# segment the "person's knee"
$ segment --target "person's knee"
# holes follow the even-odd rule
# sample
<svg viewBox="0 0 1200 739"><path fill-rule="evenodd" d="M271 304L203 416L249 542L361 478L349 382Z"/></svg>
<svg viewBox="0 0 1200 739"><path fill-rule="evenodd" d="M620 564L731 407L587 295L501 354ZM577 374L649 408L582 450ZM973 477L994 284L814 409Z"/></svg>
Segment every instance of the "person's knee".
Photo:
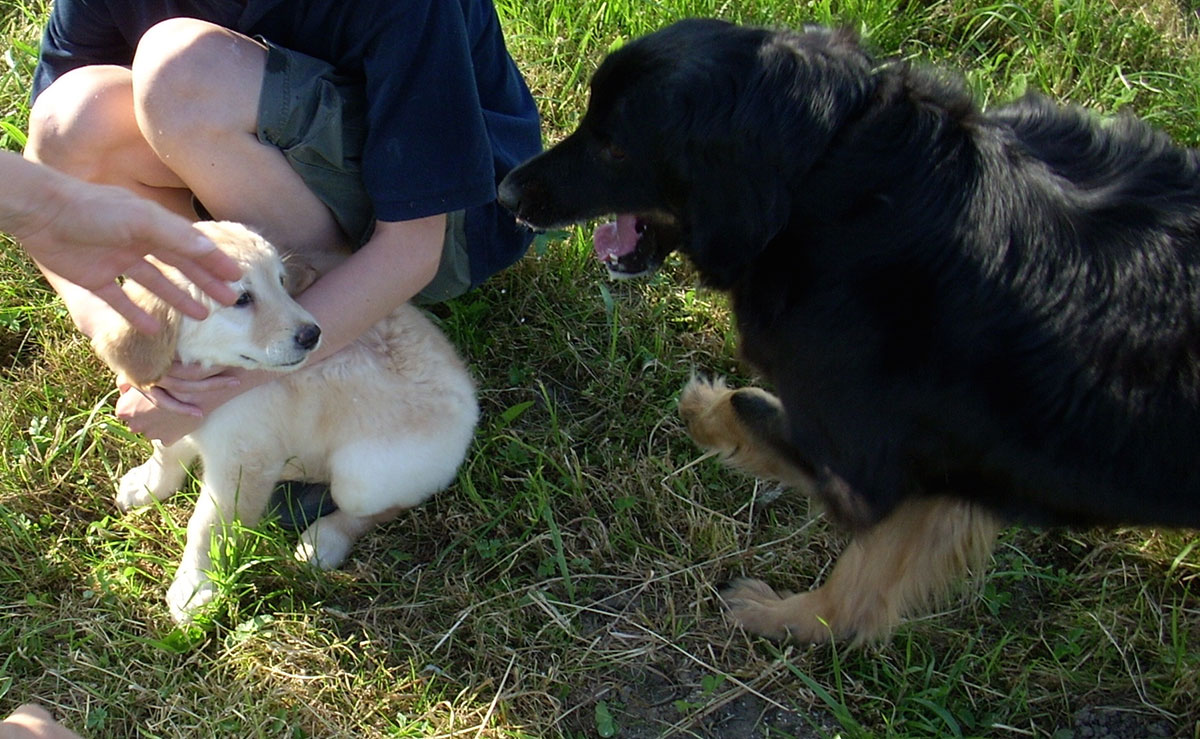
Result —
<svg viewBox="0 0 1200 739"><path fill-rule="evenodd" d="M27 157L87 179L93 174L88 169L105 158L106 153L119 150L127 143L126 138L137 133L133 119L131 103L132 99L129 71L121 67L106 65L94 65L74 69L60 77L38 96L30 112L28 136L25 152Z"/></svg>
<svg viewBox="0 0 1200 739"><path fill-rule="evenodd" d="M173 18L161 22L147 30L139 41L132 68L134 103L139 123L148 140L156 147L175 138L191 139L208 131L225 129L235 125L226 101L233 81L227 68L230 56L238 53L237 45L251 42L217 25L191 18Z"/></svg>

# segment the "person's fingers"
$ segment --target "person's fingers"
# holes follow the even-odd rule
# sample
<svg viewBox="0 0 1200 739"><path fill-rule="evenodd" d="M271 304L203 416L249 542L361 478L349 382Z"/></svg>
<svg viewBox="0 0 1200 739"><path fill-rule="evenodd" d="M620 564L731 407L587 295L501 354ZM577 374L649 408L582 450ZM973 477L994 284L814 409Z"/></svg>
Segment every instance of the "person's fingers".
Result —
<svg viewBox="0 0 1200 739"><path fill-rule="evenodd" d="M160 379L157 385L179 401L189 403L195 403L199 396L211 392L239 386L241 382L235 377L224 375L219 375L199 380L193 380L165 377Z"/></svg>
<svg viewBox="0 0 1200 739"><path fill-rule="evenodd" d="M210 240L202 234L189 226L187 237L158 243L179 244L174 248L160 248L150 250L156 258L175 267L204 292L225 305L232 304L238 295L227 283L241 278L242 270L235 260L223 252Z"/></svg>
<svg viewBox="0 0 1200 739"><path fill-rule="evenodd" d="M135 388L122 394L117 400L115 410L116 416L124 422L130 430L167 444L173 443L198 427L203 422L203 414L199 408L175 400L161 388L152 388L146 391L140 391Z"/></svg>
<svg viewBox="0 0 1200 739"><path fill-rule="evenodd" d="M135 390L158 409L191 416L202 417L203 413L200 408L177 398L171 393L157 384L146 390L139 389Z"/></svg>
<svg viewBox="0 0 1200 739"><path fill-rule="evenodd" d="M213 277L209 272L202 268L183 262L174 265L204 293L223 305L231 305L236 301L239 294L227 281Z"/></svg>
<svg viewBox="0 0 1200 739"><path fill-rule="evenodd" d="M227 283L240 279L242 275L241 267L230 257L215 247L210 252L191 259L185 259L176 254L156 254L157 257L174 266L204 292L222 304L230 305L237 300L238 292ZM228 269L228 265L233 265L233 270Z"/></svg>
<svg viewBox="0 0 1200 739"><path fill-rule="evenodd" d="M230 304L236 300L236 294L226 283L240 279L242 270L235 260L220 250L215 243L185 219L164 209L152 207L143 212L143 216L132 224L133 236L139 243L151 245L145 250L160 260L177 268L203 291L224 304Z"/></svg>
<svg viewBox="0 0 1200 739"><path fill-rule="evenodd" d="M157 320L135 304L121 288L117 283L113 282L94 291L95 295L104 301L131 324L138 332L149 334L155 334L161 328Z"/></svg>
<svg viewBox="0 0 1200 739"><path fill-rule="evenodd" d="M152 264L143 260L135 264L126 270L126 277L138 283L151 292L155 294L168 304L194 319L201 320L209 314L206 307L195 299L183 289L176 285Z"/></svg>
<svg viewBox="0 0 1200 739"><path fill-rule="evenodd" d="M45 739L79 739L79 735L67 729L55 721L46 710L34 704L26 704L19 707L7 718L2 723L12 726L19 727L23 730L22 734ZM0 734L8 735L4 730L0 728Z"/></svg>
<svg viewBox="0 0 1200 739"><path fill-rule="evenodd" d="M42 722L49 722L53 720L50 714L42 707L36 704L29 703L19 706L10 716L11 719L16 717L27 718Z"/></svg>
<svg viewBox="0 0 1200 739"><path fill-rule="evenodd" d="M167 369L166 377L184 380L202 380L217 376L233 377L229 373L230 368L223 366L211 365L205 365L197 363L191 363L185 364L177 360Z"/></svg>

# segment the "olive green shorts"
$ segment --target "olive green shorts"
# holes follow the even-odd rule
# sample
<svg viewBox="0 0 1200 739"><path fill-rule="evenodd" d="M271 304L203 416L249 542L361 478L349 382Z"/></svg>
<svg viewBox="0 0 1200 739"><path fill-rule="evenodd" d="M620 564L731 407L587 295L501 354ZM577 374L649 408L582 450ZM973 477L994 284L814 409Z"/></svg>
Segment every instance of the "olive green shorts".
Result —
<svg viewBox="0 0 1200 739"><path fill-rule="evenodd" d="M326 205L355 248L367 242L375 227L375 213L361 177L361 159L366 135L364 90L362 84L340 75L326 62L277 46L260 38L268 52L258 111L258 139L281 150L290 165L317 197ZM465 212L448 213L442 258L436 277L417 297L417 302L436 303L461 295L471 286L469 257L465 237Z"/></svg>

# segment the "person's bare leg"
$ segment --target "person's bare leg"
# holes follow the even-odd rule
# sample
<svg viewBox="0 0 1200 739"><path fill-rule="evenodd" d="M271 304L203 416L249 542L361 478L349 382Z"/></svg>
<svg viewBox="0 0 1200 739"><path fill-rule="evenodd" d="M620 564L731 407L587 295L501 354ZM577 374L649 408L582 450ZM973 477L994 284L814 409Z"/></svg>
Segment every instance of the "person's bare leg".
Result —
<svg viewBox="0 0 1200 739"><path fill-rule="evenodd" d="M328 210L291 167L280 150L257 140L257 114L267 55L266 49L259 42L224 28L193 19L179 18L158 23L143 36L133 63L133 104L137 123L154 153L190 188L215 218L242 221L260 230L270 240L289 251L302 254L324 272L321 258L344 247L345 238Z"/></svg>
<svg viewBox="0 0 1200 739"><path fill-rule="evenodd" d="M189 217L194 217L189 192L178 176L162 163L143 137L134 117L131 70L114 65L93 65L72 70L55 81L38 97L31 111L25 157L87 181L121 186Z"/></svg>

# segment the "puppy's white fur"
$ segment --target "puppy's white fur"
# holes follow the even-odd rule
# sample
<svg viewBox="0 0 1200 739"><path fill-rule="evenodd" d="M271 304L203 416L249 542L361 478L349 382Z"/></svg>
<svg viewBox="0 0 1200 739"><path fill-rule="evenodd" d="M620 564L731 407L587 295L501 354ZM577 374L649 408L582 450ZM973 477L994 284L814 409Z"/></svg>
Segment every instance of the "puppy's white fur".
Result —
<svg viewBox="0 0 1200 739"><path fill-rule="evenodd" d="M203 464L200 495L188 525L184 554L166 600L175 620L187 621L216 594L209 576L214 540L234 518L251 527L259 521L278 480L328 481L339 510L318 520L301 534L296 557L326 569L339 566L356 539L372 527L427 499L453 481L473 436L478 410L473 381L452 346L420 311L406 304L370 329L352 345L321 362L301 369L311 348L313 318L287 294L288 274L277 252L264 239L236 223L197 224L244 268L244 277L234 286L244 295L239 305L226 307L208 302L210 314L203 322L189 319L133 285L133 298L166 325L157 336L140 335L122 321L98 332L92 342L97 352L116 373L144 388L162 376L177 355L181 361L290 372L276 380L243 393L213 412L195 432L169 447L156 443L150 460L121 477L116 503L124 510L167 498L183 484L186 466L199 457ZM175 275L200 300L203 295Z"/></svg>

